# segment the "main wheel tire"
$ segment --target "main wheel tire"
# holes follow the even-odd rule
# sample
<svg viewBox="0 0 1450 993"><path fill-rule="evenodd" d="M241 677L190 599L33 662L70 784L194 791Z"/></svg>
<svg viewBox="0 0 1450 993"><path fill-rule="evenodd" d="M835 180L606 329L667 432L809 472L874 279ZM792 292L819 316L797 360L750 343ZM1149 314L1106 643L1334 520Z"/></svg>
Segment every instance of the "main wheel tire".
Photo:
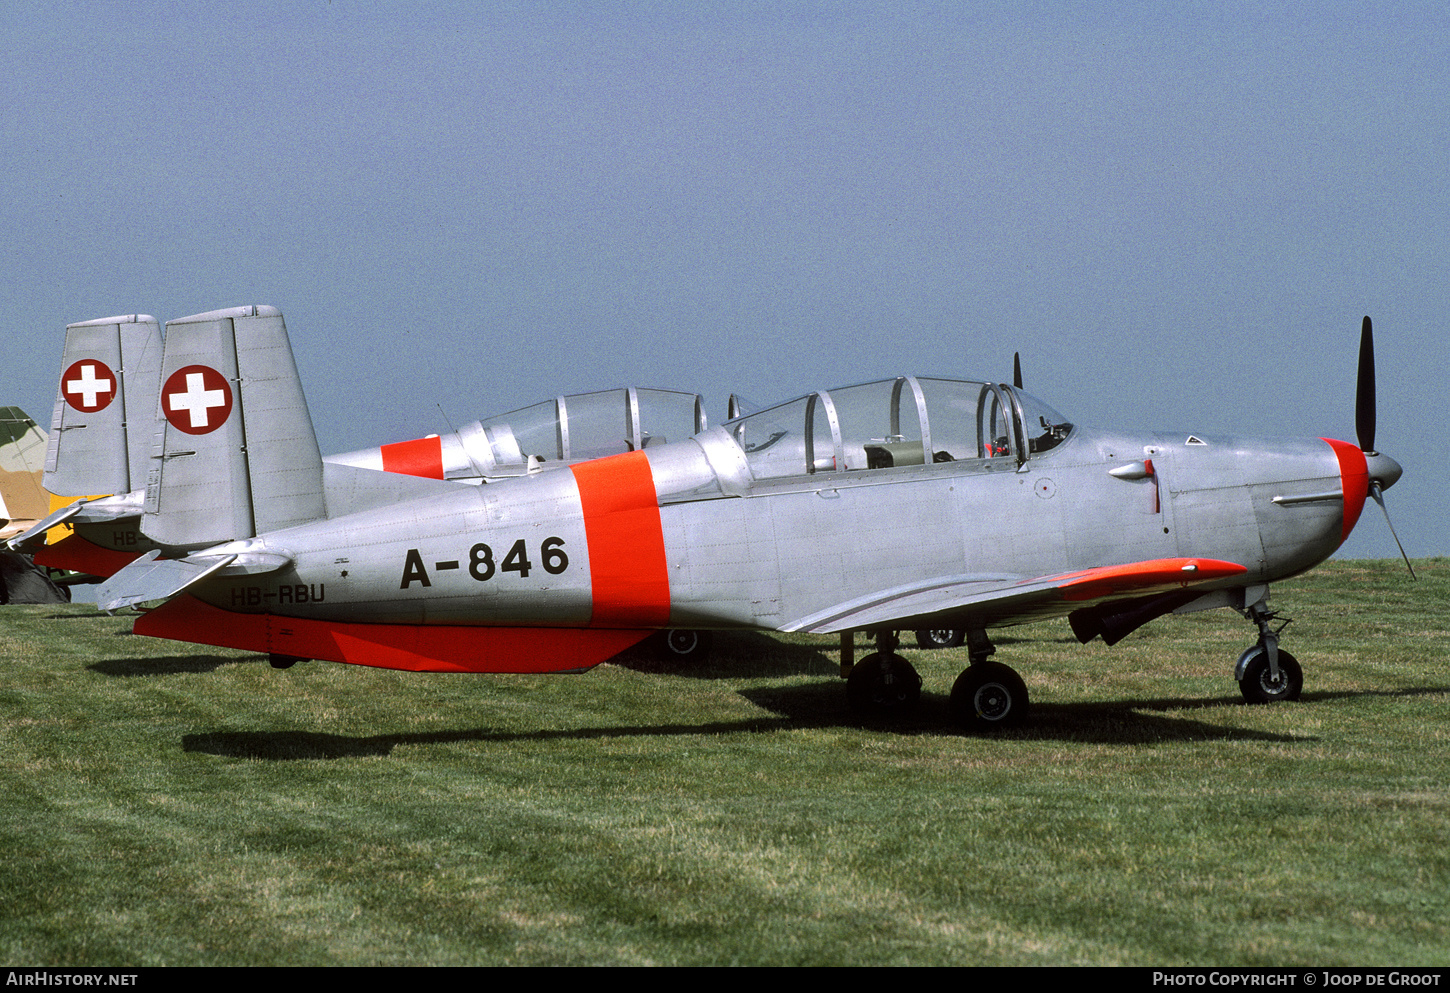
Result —
<svg viewBox="0 0 1450 993"><path fill-rule="evenodd" d="M962 645L965 639L965 631L958 629L925 629L915 631L916 644L921 648L926 649L953 648Z"/></svg>
<svg viewBox="0 0 1450 993"><path fill-rule="evenodd" d="M1024 682L1014 670L1004 664L995 662L979 662L964 670L954 684L950 699L951 710L957 722L969 730L978 732L1020 727L1025 721L1029 705L1028 693Z"/></svg>
<svg viewBox="0 0 1450 993"><path fill-rule="evenodd" d="M904 712L914 707L920 698L921 678L914 668L902 656L874 653L867 656L854 666L847 680L847 697L853 711L865 717Z"/></svg>
<svg viewBox="0 0 1450 993"><path fill-rule="evenodd" d="M1262 704L1299 699L1303 684L1302 668L1292 654L1280 649L1277 654L1280 673L1277 681L1271 676L1267 651L1259 646L1246 664L1239 686L1244 699L1251 704Z"/></svg>
<svg viewBox="0 0 1450 993"><path fill-rule="evenodd" d="M684 629L670 629L661 633L657 642L657 653L662 661L673 662L702 662L709 656L713 642L713 632L706 630Z"/></svg>

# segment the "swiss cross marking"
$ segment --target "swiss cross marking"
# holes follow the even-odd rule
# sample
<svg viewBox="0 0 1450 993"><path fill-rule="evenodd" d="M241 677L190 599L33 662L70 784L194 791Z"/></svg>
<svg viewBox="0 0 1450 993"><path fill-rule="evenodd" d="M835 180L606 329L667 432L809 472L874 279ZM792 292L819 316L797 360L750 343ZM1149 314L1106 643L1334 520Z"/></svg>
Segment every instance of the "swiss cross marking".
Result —
<svg viewBox="0 0 1450 993"><path fill-rule="evenodd" d="M207 366L193 365L176 370L165 382L162 392L164 413L169 423L182 432L196 435L208 433L222 426L231 414L233 399L231 389L225 378L215 370Z"/></svg>
<svg viewBox="0 0 1450 993"><path fill-rule="evenodd" d="M62 393L67 403L74 409L87 413L94 413L102 410L110 404L117 392L117 381L113 372L102 362L95 360L80 360L67 368L61 379Z"/></svg>
<svg viewBox="0 0 1450 993"><path fill-rule="evenodd" d="M208 428L208 412L211 408L225 406L225 393L220 389L207 390L204 385L204 375L200 373L189 373L186 377L186 393L172 393L168 397L171 411L175 412L185 410L189 415L189 426L193 428Z"/></svg>

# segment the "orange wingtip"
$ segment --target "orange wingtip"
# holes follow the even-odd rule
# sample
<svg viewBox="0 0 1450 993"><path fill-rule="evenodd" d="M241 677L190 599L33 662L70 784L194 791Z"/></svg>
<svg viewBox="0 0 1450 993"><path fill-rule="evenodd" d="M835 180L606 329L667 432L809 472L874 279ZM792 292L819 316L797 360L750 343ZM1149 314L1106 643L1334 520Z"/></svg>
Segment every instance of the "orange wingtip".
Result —
<svg viewBox="0 0 1450 993"><path fill-rule="evenodd" d="M1247 567L1231 562L1206 558L1168 558L1091 569L1065 576L1060 588L1066 601L1084 601L1120 595L1190 587L1247 573Z"/></svg>
<svg viewBox="0 0 1450 993"><path fill-rule="evenodd" d="M654 633L649 630L485 627L444 625L368 624L258 614L243 614L219 608L184 594L139 617L132 628L136 634L266 653L419 672L528 673L578 671L596 666Z"/></svg>

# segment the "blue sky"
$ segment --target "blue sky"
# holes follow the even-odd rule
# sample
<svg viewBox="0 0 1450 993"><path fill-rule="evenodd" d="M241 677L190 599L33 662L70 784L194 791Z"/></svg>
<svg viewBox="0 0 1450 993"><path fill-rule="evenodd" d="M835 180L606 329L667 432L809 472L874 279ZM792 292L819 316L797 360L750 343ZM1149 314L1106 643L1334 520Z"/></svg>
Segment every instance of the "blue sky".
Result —
<svg viewBox="0 0 1450 993"><path fill-rule="evenodd" d="M66 323L137 310L165 319L251 302L283 308L324 451L402 440L559 394L632 384L698 390L717 420L732 390L767 403L812 389L909 372L1006 379L1020 350L1029 388L1080 424L1352 439L1355 357L1361 316L1375 318L1379 371L1379 446L1407 468L1388 500L1411 555L1445 554L1450 455L1443 425L1450 287L1450 9L1441 4L823 3L26 3L0 0L0 160L7 189L0 201L0 327L13 357L0 366L0 398L47 422ZM1377 510L1368 510L1343 554L1385 557L1397 554Z"/></svg>

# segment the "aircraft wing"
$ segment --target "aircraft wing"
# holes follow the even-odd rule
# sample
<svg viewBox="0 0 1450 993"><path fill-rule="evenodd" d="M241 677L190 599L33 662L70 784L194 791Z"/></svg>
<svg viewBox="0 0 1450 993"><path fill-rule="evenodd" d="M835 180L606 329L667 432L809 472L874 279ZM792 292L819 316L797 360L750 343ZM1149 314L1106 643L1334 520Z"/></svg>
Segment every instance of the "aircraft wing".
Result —
<svg viewBox="0 0 1450 993"><path fill-rule="evenodd" d="M891 625L903 629L935 625L952 627L953 616L973 618L985 626L1062 615L1095 602L1140 597L1153 594L1202 587L1248 572L1247 567L1231 562L1205 558L1170 558L1136 562L1038 577L991 574L953 575L885 590L831 607L781 626L784 632L832 633Z"/></svg>

